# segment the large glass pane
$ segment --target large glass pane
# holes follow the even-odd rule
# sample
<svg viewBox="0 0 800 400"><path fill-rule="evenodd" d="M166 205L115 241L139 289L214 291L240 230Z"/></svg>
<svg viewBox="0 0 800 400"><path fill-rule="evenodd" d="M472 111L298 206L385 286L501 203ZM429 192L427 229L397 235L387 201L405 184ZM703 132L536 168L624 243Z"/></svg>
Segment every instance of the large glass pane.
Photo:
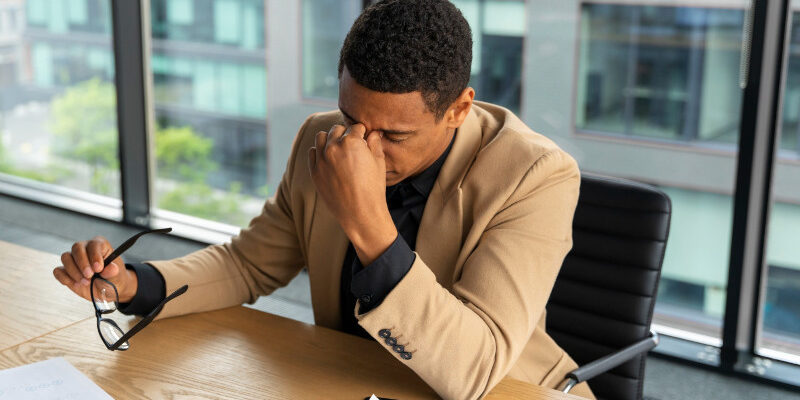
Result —
<svg viewBox="0 0 800 400"><path fill-rule="evenodd" d="M151 62L155 103L154 155L156 159L155 204L157 208L235 225L242 226L258 212L268 191L266 176L267 172L265 12L263 0L151 0L152 52Z"/></svg>
<svg viewBox="0 0 800 400"><path fill-rule="evenodd" d="M473 58L470 84L476 91L476 99L504 106L519 114L521 103L523 42L526 28L526 17L525 2L521 0L453 0L471 26L473 37Z"/></svg>
<svg viewBox="0 0 800 400"><path fill-rule="evenodd" d="M585 4L582 8L582 29L578 96L576 100L576 126L579 130L689 142L737 143L738 114L741 103L741 91L730 83L738 79L738 69L734 68L739 63L742 11L738 9L633 5Z"/></svg>
<svg viewBox="0 0 800 400"><path fill-rule="evenodd" d="M315 112L335 109L338 90L337 62L339 49L347 31L360 10L361 0L336 1L316 0L267 2L263 0L151 0L152 52L151 62L154 86L156 124L155 131L155 163L157 168L154 199L158 214L165 215L164 210L243 227L259 213L266 197L272 195L283 173L293 140L305 117Z"/></svg>
<svg viewBox="0 0 800 400"><path fill-rule="evenodd" d="M583 171L624 177L660 186L673 201L672 224L653 325L662 332L716 345L720 343L731 239L732 205L742 93L738 85L739 61L745 1L721 2L697 0L608 2L528 0L526 4L528 19L524 45L524 61L521 117L533 128L557 142L577 159Z"/></svg>
<svg viewBox="0 0 800 400"><path fill-rule="evenodd" d="M114 84L114 62L111 41L110 3L106 0L20 0L0 2L0 179L22 178L119 199L119 183L116 108L116 92Z"/></svg>
<svg viewBox="0 0 800 400"><path fill-rule="evenodd" d="M352 23L354 10L344 7L340 0L303 0L302 5L302 66L303 70L302 83L303 96L314 97L336 101L338 96L338 65L339 53L345 37Z"/></svg>
<svg viewBox="0 0 800 400"><path fill-rule="evenodd" d="M800 363L800 247L798 243L800 236L800 144L798 140L800 129L800 1L793 0L791 4L790 29L786 52L786 79L784 89L782 119L772 191L774 200L770 210L766 252L766 283L761 312L761 333L758 344L758 351L765 355Z"/></svg>

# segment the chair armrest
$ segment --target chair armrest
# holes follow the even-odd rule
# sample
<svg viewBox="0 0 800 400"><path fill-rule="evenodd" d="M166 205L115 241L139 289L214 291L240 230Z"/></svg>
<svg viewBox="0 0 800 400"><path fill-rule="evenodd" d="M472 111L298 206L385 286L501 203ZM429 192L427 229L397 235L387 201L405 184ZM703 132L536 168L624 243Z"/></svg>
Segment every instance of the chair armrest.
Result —
<svg viewBox="0 0 800 400"><path fill-rule="evenodd" d="M566 393L575 385L593 378L614 368L626 362L639 355L647 352L657 346L659 342L659 335L655 332L651 331L651 336L641 340L618 351L596 360L578 368L567 374L568 383L563 391Z"/></svg>

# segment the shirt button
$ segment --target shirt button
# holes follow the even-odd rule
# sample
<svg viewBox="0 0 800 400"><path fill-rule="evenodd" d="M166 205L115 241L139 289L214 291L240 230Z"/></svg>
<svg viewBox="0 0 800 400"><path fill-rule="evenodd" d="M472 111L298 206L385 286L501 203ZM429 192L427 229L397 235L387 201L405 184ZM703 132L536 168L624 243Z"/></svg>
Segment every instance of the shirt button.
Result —
<svg viewBox="0 0 800 400"><path fill-rule="evenodd" d="M367 295L364 295L360 297L360 301L363 303L370 303L371 301L371 296Z"/></svg>
<svg viewBox="0 0 800 400"><path fill-rule="evenodd" d="M404 351L404 346L402 345L394 345L393 348L394 351L398 353L403 353Z"/></svg>
<svg viewBox="0 0 800 400"><path fill-rule="evenodd" d="M409 360L412 358L412 354L408 352L402 352L401 354L400 352L400 357L405 360Z"/></svg>
<svg viewBox="0 0 800 400"><path fill-rule="evenodd" d="M396 339L392 337L387 337L389 338L385 338L385 343L390 346L394 346L397 344L397 340Z"/></svg>
<svg viewBox="0 0 800 400"><path fill-rule="evenodd" d="M387 329L383 329L379 331L378 335L382 338L387 338L391 336L391 331Z"/></svg>

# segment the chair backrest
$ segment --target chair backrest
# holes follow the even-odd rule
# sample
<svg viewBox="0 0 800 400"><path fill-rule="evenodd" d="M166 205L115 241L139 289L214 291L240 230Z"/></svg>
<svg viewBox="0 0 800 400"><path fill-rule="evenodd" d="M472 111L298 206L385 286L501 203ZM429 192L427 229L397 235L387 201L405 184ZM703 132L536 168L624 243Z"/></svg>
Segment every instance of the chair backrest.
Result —
<svg viewBox="0 0 800 400"><path fill-rule="evenodd" d="M650 328L658 283L669 230L671 202L666 194L651 186L623 179L584 174L573 224L573 248L565 259L547 306L546 331L580 366L607 355L648 336ZM644 375L645 354L636 358L590 380L589 384L596 396L607 399L641 399Z"/></svg>

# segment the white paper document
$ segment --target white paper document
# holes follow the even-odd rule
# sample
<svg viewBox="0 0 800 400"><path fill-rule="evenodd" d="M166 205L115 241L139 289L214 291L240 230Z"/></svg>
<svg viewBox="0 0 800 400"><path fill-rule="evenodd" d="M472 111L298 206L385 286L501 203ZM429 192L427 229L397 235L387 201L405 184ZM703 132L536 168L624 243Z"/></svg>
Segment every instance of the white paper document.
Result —
<svg viewBox="0 0 800 400"><path fill-rule="evenodd" d="M23 366L0 371L0 400L51 400L84 399L89 400L114 399L63 358L59 357Z"/></svg>

